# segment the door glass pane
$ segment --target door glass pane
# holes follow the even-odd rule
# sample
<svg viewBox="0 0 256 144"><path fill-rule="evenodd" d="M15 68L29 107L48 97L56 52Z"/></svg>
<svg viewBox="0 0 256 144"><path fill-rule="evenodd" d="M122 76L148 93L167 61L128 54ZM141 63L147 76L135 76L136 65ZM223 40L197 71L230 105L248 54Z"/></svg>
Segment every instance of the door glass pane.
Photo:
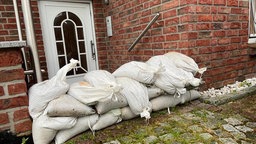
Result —
<svg viewBox="0 0 256 144"><path fill-rule="evenodd" d="M63 23L64 36L65 42L64 41L66 48L67 60L70 60L71 58L78 59L77 42L76 36L75 27L73 23L70 21L68 20Z"/></svg>
<svg viewBox="0 0 256 144"><path fill-rule="evenodd" d="M85 53L85 46L84 41L80 41L79 44L80 53Z"/></svg>
<svg viewBox="0 0 256 144"><path fill-rule="evenodd" d="M58 55L63 55L64 53L64 51L63 42L57 42L56 45L57 45L57 49Z"/></svg>
<svg viewBox="0 0 256 144"><path fill-rule="evenodd" d="M78 38L79 40L83 40L84 39L83 32L83 28L77 28Z"/></svg>
<svg viewBox="0 0 256 144"><path fill-rule="evenodd" d="M59 68L64 67L62 66L66 65L65 57L60 57L58 58L59 60Z"/></svg>
<svg viewBox="0 0 256 144"><path fill-rule="evenodd" d="M54 28L55 36L56 40L59 41L57 40L62 40L62 37L61 28Z"/></svg>
<svg viewBox="0 0 256 144"><path fill-rule="evenodd" d="M87 70L87 64L86 55L81 55L81 66L85 69ZM84 70L83 70L79 68L77 72L77 74L85 73Z"/></svg>
<svg viewBox="0 0 256 144"><path fill-rule="evenodd" d="M54 22L54 26L60 26L63 20L64 20L68 17L66 17L66 12L61 12L63 13L60 13L55 17Z"/></svg>
<svg viewBox="0 0 256 144"><path fill-rule="evenodd" d="M72 19L75 23L77 26L82 26L82 24L79 18L74 14L70 12L68 12L69 19Z"/></svg>

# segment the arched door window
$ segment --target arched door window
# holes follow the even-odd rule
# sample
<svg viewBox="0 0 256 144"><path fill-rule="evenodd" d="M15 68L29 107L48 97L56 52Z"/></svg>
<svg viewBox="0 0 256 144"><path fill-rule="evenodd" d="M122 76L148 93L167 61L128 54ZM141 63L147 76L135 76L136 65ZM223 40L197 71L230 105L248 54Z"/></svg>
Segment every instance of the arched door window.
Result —
<svg viewBox="0 0 256 144"><path fill-rule="evenodd" d="M83 30L83 26L80 19L74 13L66 11L60 13L55 17L53 25L54 25L54 29L56 45L58 58L59 66L60 68L68 63L71 58L72 58L76 59L80 61L80 65L77 70L70 71L67 75L73 75L80 74L84 73L87 69L86 51L84 34Z"/></svg>

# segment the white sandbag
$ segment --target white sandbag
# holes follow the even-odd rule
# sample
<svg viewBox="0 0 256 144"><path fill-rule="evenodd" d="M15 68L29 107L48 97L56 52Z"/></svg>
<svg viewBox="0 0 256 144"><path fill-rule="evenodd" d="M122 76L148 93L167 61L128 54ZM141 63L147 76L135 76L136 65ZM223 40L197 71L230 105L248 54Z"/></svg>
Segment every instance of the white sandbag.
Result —
<svg viewBox="0 0 256 144"><path fill-rule="evenodd" d="M77 60L71 59L69 64L66 65L59 70L55 76L48 80L38 83L34 85L29 89L29 94L28 92L29 98L29 113L32 118L35 118L42 114L48 103L52 100L64 94L68 91L69 85L70 84L66 83L66 76L67 72L76 67L76 66L79 62Z"/></svg>
<svg viewBox="0 0 256 144"><path fill-rule="evenodd" d="M153 111L157 111L167 108L174 107L180 103L181 103L182 98L180 97L175 97L171 95L164 95L157 97L151 100L150 101L152 105L152 109Z"/></svg>
<svg viewBox="0 0 256 144"><path fill-rule="evenodd" d="M40 115L37 121L42 127L55 130L59 130L68 129L72 127L76 124L77 120L77 118L73 117L50 117L45 114L47 113L42 113L44 114Z"/></svg>
<svg viewBox="0 0 256 144"><path fill-rule="evenodd" d="M169 52L163 55L167 56L178 68L181 68L186 71L191 72L194 74L198 72L198 73L203 74L206 70L207 68L206 67L199 69L199 68L195 61L190 57L181 53L177 52Z"/></svg>
<svg viewBox="0 0 256 144"><path fill-rule="evenodd" d="M109 90L112 90L114 92L119 92L119 91L121 88L122 87L118 84L117 83L115 78L112 74L105 70L93 70L95 71L91 71L87 73L86 73L84 77L85 81L89 82L89 84L95 87L103 87Z"/></svg>
<svg viewBox="0 0 256 144"><path fill-rule="evenodd" d="M91 105L95 105L98 101L106 99L112 99L113 95L115 95L115 92L113 92L113 88L109 87L98 86L96 87L92 86L89 84L85 82L77 82L70 85L70 90L69 88L68 94L84 104Z"/></svg>
<svg viewBox="0 0 256 144"><path fill-rule="evenodd" d="M122 108L121 109L121 116L122 120L130 120L131 119L139 116L139 114L134 114L130 108L131 107L127 106Z"/></svg>
<svg viewBox="0 0 256 144"><path fill-rule="evenodd" d="M32 128L32 135L34 144L50 144L51 142L54 138L57 132L56 130L46 128L42 127L40 117L38 118L33 119Z"/></svg>
<svg viewBox="0 0 256 144"><path fill-rule="evenodd" d="M184 94L181 96L181 104L183 104L183 103L191 101L196 99L200 97L201 95L199 91L195 90L191 90L189 91L188 91Z"/></svg>
<svg viewBox="0 0 256 144"><path fill-rule="evenodd" d="M160 72L155 82L155 85L160 88L166 91L167 93L172 94L177 93L180 97L180 95L185 93L186 91L185 86L190 85L197 86L201 83L201 79L194 78L193 74L190 72L184 71L183 69L176 67L172 61L168 59L165 55L158 55L160 56L155 56L150 58L147 62L149 64L155 66L163 66L165 69L165 71Z"/></svg>
<svg viewBox="0 0 256 144"><path fill-rule="evenodd" d="M112 125L121 121L122 120L121 117L121 110L119 109L115 109L113 110L112 110L102 115L100 115L99 120L93 125L92 130L94 131L102 129Z"/></svg>
<svg viewBox="0 0 256 144"><path fill-rule="evenodd" d="M76 124L75 125L75 126L69 129L62 130L58 132L55 138L55 144L62 144L71 138L87 130L92 126L98 121L99 117L97 114L92 115L83 117L79 117Z"/></svg>
<svg viewBox="0 0 256 144"><path fill-rule="evenodd" d="M151 99L159 96L163 94L164 94L164 90L163 90L159 88L154 85L155 86L151 86L147 87L148 95L149 99Z"/></svg>
<svg viewBox="0 0 256 144"><path fill-rule="evenodd" d="M119 94L116 95L116 99L118 100L108 99L106 99L98 102L95 106L96 109L98 114L103 114L111 110L124 107L128 105L128 103L126 99L126 97L119 93Z"/></svg>
<svg viewBox="0 0 256 144"><path fill-rule="evenodd" d="M143 62L132 61L127 63L126 63L121 66L112 73L115 77L128 77L137 81L142 82L140 83L150 84L154 82L157 74L160 70L161 72L161 67L155 67L147 64Z"/></svg>
<svg viewBox="0 0 256 144"><path fill-rule="evenodd" d="M125 77L118 77L116 79L119 84L121 84L123 89L120 92L121 94L125 96L128 102L129 106L133 112L134 113L136 114L140 114L141 117L146 117L144 118L148 119L150 118L150 114L149 112L151 108L151 104L149 101L148 92L146 87L142 84L135 80Z"/></svg>
<svg viewBox="0 0 256 144"><path fill-rule="evenodd" d="M58 98L53 100L50 102L45 110L47 115L51 117L79 117L94 114L97 112L92 108L84 104L83 104L71 96L67 95L63 95Z"/></svg>

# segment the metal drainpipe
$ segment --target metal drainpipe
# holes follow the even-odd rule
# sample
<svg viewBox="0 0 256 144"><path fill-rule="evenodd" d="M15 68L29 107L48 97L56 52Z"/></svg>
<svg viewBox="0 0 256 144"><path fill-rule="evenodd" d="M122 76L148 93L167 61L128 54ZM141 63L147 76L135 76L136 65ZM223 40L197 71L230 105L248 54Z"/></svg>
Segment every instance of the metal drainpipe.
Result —
<svg viewBox="0 0 256 144"><path fill-rule="evenodd" d="M40 67L39 58L38 54L36 41L34 29L32 16L30 2L29 0L21 0L22 8L24 19L25 28L26 32L27 44L31 49L31 53L32 51L35 66L35 70L36 74L37 82L41 82L42 80L41 68Z"/></svg>
<svg viewBox="0 0 256 144"><path fill-rule="evenodd" d="M18 33L19 41L23 41L21 29L21 26L19 17L19 13L18 9L17 0L13 0L14 9L16 21L17 29ZM24 58L24 62L25 70L28 70L27 60L25 56L25 52L24 48L21 48L22 53ZM27 77L29 81L29 76L27 76Z"/></svg>

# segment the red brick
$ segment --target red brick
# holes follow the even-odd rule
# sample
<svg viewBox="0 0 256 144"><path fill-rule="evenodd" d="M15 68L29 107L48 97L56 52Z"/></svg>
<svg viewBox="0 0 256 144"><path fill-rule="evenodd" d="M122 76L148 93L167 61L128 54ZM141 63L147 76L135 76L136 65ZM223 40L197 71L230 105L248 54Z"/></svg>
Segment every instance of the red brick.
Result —
<svg viewBox="0 0 256 144"><path fill-rule="evenodd" d="M10 122L9 121L8 114L6 113L1 113L0 116L0 125L6 124Z"/></svg>
<svg viewBox="0 0 256 144"><path fill-rule="evenodd" d="M224 15L214 15L213 17L213 21L218 22L222 22L226 21L226 16Z"/></svg>
<svg viewBox="0 0 256 144"><path fill-rule="evenodd" d="M13 116L14 118L13 119L14 121L18 121L24 119L29 118L29 115L28 108L25 108L18 110L14 112Z"/></svg>
<svg viewBox="0 0 256 144"><path fill-rule="evenodd" d="M226 34L226 32L222 30L220 31L214 31L213 34L214 37L224 37Z"/></svg>
<svg viewBox="0 0 256 144"><path fill-rule="evenodd" d="M4 70L0 71L0 82L6 82L16 80L23 80L25 76L24 77L24 73L23 69L15 69L13 70Z"/></svg>
<svg viewBox="0 0 256 144"><path fill-rule="evenodd" d="M27 89L25 81L24 83L20 83L12 84L8 85L8 91L10 95L19 94L26 92L27 92Z"/></svg>
<svg viewBox="0 0 256 144"><path fill-rule="evenodd" d="M22 63L21 52L18 50L2 49L0 51L0 67L13 66L17 65Z"/></svg>
<svg viewBox="0 0 256 144"><path fill-rule="evenodd" d="M208 23L200 23L196 25L196 29L199 30L210 30L210 24Z"/></svg>
<svg viewBox="0 0 256 144"><path fill-rule="evenodd" d="M233 29L240 29L241 27L241 23L239 22L233 22L230 24L230 28Z"/></svg>
<svg viewBox="0 0 256 144"><path fill-rule="evenodd" d="M238 6L239 2L238 4L238 0L227 0L227 6Z"/></svg>
<svg viewBox="0 0 256 144"><path fill-rule="evenodd" d="M231 12L231 8L227 7L218 7L218 13L223 14L230 14Z"/></svg>
<svg viewBox="0 0 256 144"><path fill-rule="evenodd" d="M211 13L211 7L209 6L197 6L196 9L197 14L198 13L207 14Z"/></svg>
<svg viewBox="0 0 256 144"><path fill-rule="evenodd" d="M226 5L226 0L214 0L214 4L217 5Z"/></svg>
<svg viewBox="0 0 256 144"><path fill-rule="evenodd" d="M241 38L239 37L233 37L235 38L231 38L231 43L240 43L241 42Z"/></svg>
<svg viewBox="0 0 256 144"><path fill-rule="evenodd" d="M218 44L221 45L229 44L230 42L230 38L221 38L220 40L219 38Z"/></svg>
<svg viewBox="0 0 256 144"><path fill-rule="evenodd" d="M212 20L212 15L198 15L198 21L201 22L211 22Z"/></svg>
<svg viewBox="0 0 256 144"><path fill-rule="evenodd" d="M0 87L0 96L6 95L5 94L4 89L1 85Z"/></svg>
<svg viewBox="0 0 256 144"><path fill-rule="evenodd" d="M163 18L170 18L176 16L177 16L177 11L175 10L170 10L163 13Z"/></svg>
<svg viewBox="0 0 256 144"><path fill-rule="evenodd" d="M208 5L212 4L212 0L198 0L198 3L201 4L208 4Z"/></svg>
<svg viewBox="0 0 256 144"><path fill-rule="evenodd" d="M0 99L0 109L2 110L10 108L14 108L22 106L28 106L28 96L18 96L20 97L16 97L7 99Z"/></svg>
<svg viewBox="0 0 256 144"><path fill-rule="evenodd" d="M163 6L162 10L168 10L179 6L179 1L175 0L173 0L169 2L163 4Z"/></svg>
<svg viewBox="0 0 256 144"><path fill-rule="evenodd" d="M196 43L197 46L210 46L210 40L197 40Z"/></svg>
<svg viewBox="0 0 256 144"><path fill-rule="evenodd" d="M242 13L242 9L240 8L231 8L231 14L241 14Z"/></svg>
<svg viewBox="0 0 256 144"><path fill-rule="evenodd" d="M15 132L19 134L20 133L22 133L27 132L32 130L32 121L29 119L26 121L15 124L14 128L15 126Z"/></svg>
<svg viewBox="0 0 256 144"><path fill-rule="evenodd" d="M177 27L175 26L170 26L168 27L164 27L163 32L163 34L172 33L176 33L177 31Z"/></svg>
<svg viewBox="0 0 256 144"><path fill-rule="evenodd" d="M166 35L166 41L175 41L180 40L180 35L178 34L169 34L171 35Z"/></svg>

